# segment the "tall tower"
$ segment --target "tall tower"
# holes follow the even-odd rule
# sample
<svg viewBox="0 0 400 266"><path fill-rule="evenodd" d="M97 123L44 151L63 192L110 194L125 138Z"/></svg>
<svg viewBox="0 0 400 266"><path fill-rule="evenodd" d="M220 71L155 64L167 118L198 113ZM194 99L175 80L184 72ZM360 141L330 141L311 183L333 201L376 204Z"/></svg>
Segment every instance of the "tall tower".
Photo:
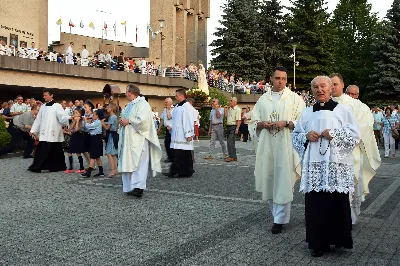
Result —
<svg viewBox="0 0 400 266"><path fill-rule="evenodd" d="M150 0L150 25L153 31L158 31L160 28L159 20L165 20L164 26L162 32L164 38L162 41L162 55L163 67L169 65L173 66L176 62L182 65L192 62L196 64L199 59L205 64L207 63L207 19L210 13L210 0ZM161 34L157 35L153 40L151 32L149 35L150 58L160 60L161 58Z"/></svg>

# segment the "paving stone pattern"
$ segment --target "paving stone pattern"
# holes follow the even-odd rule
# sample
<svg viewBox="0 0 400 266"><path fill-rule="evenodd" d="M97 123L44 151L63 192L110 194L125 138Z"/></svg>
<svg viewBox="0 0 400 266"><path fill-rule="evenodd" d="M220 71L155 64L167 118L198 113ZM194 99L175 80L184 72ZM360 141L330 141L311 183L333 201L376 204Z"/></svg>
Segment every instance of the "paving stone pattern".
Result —
<svg viewBox="0 0 400 266"><path fill-rule="evenodd" d="M400 159L383 158L383 164L370 185L370 193L362 206L360 221L353 229L354 250L337 250L320 258L312 258L305 242L304 207L304 196L298 192L298 183L295 190L291 221L280 235L271 235L272 218L268 206L254 190L254 168L255 156L250 143L237 142L238 162L225 163L222 159L221 149L217 143L213 160L202 159L208 152L209 140L195 143L196 172L192 178L182 179L169 179L161 175L149 179L149 186L142 199L135 199L122 194L121 179L94 178L84 179L75 174L53 173L34 174L27 171L30 161L19 158L0 159L0 180L0 265L175 265L190 266L203 265L400 265ZM163 170L168 171L168 165L163 163ZM105 156L102 161L107 164Z"/></svg>

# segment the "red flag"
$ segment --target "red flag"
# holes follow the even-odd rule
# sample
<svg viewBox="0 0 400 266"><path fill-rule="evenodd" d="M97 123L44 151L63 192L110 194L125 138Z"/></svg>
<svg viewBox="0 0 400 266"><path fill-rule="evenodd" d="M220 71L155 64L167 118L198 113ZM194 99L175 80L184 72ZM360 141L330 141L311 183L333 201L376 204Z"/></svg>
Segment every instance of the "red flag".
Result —
<svg viewBox="0 0 400 266"><path fill-rule="evenodd" d="M136 42L138 42L138 27L136 23Z"/></svg>
<svg viewBox="0 0 400 266"><path fill-rule="evenodd" d="M75 27L75 26L71 19L70 18L69 25L71 27Z"/></svg>

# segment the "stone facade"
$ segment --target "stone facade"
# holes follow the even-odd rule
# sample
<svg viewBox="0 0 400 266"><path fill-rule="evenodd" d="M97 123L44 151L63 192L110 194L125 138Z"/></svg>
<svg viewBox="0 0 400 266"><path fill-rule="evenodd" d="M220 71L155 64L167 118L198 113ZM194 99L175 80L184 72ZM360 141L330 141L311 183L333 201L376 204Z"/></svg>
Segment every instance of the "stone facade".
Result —
<svg viewBox="0 0 400 266"><path fill-rule="evenodd" d="M31 42L34 41L37 48L43 49L47 50L48 38L48 0L32 0L28 1L17 2L13 1L1 1L0 8L0 38L6 37L8 46L12 40L16 43L19 48L20 42L23 41L28 43L27 47L30 47Z"/></svg>
<svg viewBox="0 0 400 266"><path fill-rule="evenodd" d="M196 65L199 59L206 65L207 61L207 19L210 15L210 0L152 0L150 3L150 25L153 31L157 31L160 29L158 20L165 19L165 25L162 33L166 38L162 40L163 54L163 66L172 65L176 63L183 64L188 64L193 61ZM151 34L149 34L150 58L155 59L159 62L161 55L161 36L157 35L153 41Z"/></svg>

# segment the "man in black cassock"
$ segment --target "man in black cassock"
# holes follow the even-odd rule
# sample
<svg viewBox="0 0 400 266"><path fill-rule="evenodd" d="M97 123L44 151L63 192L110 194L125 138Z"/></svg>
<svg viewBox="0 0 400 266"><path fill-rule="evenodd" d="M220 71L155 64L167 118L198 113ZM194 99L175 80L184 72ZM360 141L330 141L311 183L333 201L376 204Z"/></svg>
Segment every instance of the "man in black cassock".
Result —
<svg viewBox="0 0 400 266"><path fill-rule="evenodd" d="M186 93L184 89L176 90L176 98L178 102L177 106L174 109L172 115L172 120L171 124L168 128L171 134L171 148L173 149L174 155L170 170L166 175L170 177L189 177L193 175L193 160L192 155L193 147L194 125L194 109L190 103L186 102Z"/></svg>
<svg viewBox="0 0 400 266"><path fill-rule="evenodd" d="M64 138L62 126L68 124L70 118L60 104L55 102L53 98L54 94L53 89L45 89L43 92L43 97L46 103L40 109L30 131L32 137L39 140L39 144L35 153L33 164L27 169L30 171L39 173L43 170L48 170L52 172L67 170L66 168L64 153L62 145Z"/></svg>

